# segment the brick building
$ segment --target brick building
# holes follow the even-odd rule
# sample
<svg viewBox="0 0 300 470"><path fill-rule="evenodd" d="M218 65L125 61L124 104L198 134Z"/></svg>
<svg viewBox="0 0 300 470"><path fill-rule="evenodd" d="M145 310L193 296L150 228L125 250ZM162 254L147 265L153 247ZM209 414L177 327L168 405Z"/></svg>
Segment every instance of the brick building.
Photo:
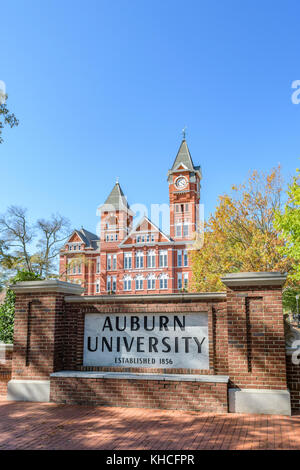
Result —
<svg viewBox="0 0 300 470"><path fill-rule="evenodd" d="M100 237L82 228L73 232L60 254L60 279L80 284L85 288L85 295L100 295L110 293L122 294L175 293L188 289L191 273L188 256L188 251L199 225L199 212L201 168L193 163L185 138L182 141L173 165L168 172L167 179L169 187L170 234L165 234L148 218L143 216L133 228L133 219L134 215L118 182L116 183L104 204L100 208L101 218Z"/></svg>

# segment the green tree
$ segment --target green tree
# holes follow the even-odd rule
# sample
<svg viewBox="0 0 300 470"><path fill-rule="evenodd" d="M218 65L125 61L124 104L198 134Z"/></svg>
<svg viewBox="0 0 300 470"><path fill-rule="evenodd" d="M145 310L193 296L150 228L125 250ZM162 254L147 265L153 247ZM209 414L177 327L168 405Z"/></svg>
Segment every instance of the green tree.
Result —
<svg viewBox="0 0 300 470"><path fill-rule="evenodd" d="M291 287L287 287L283 292L283 306L286 312L297 313L297 308L296 295L300 295L300 284L299 286ZM299 307L300 309L300 304Z"/></svg>
<svg viewBox="0 0 300 470"><path fill-rule="evenodd" d="M193 275L191 290L200 291L216 291L225 289L220 279L221 275L225 273L243 271L272 271L289 272L293 263L289 256L283 256L276 248L283 245L283 241L279 239L279 234L273 224L275 211L280 209L282 189L280 167L273 169L269 174L259 173L255 170L243 185L232 187L233 195L226 194L219 197L219 201L215 211L204 225L204 240L195 241L190 253Z"/></svg>
<svg viewBox="0 0 300 470"><path fill-rule="evenodd" d="M18 119L16 117L13 113L11 113L7 107L6 101L7 99L7 95L2 95L1 93L0 98L0 144L3 143L2 132L4 128L4 125L7 125L11 127L11 128L18 125L19 123Z"/></svg>
<svg viewBox="0 0 300 470"><path fill-rule="evenodd" d="M285 257L289 257L294 259L293 270L290 276L296 282L300 281L300 183L300 171L298 168L296 174L287 190L288 199L283 211L276 211L275 216L275 226L280 232L280 237L284 242L283 246L279 247L278 250L281 255Z"/></svg>
<svg viewBox="0 0 300 470"><path fill-rule="evenodd" d="M8 288L5 295L4 303L0 307L0 341L9 344L13 342L14 319L15 307L15 295L12 289ZM10 279L10 283L14 284L21 281L27 281L40 280L41 278L37 275L31 272L26 271L22 270L17 273L17 275Z"/></svg>

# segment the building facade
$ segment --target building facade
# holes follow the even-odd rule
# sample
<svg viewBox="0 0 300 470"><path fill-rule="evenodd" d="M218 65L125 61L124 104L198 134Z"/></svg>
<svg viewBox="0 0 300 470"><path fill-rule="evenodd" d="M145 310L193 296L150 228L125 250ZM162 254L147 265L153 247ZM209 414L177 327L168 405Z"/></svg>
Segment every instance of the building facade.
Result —
<svg viewBox="0 0 300 470"><path fill-rule="evenodd" d="M188 290L191 279L191 269L189 259L189 251L199 227L199 210L201 179L201 168L194 165L185 139L183 139L172 167L168 172L167 178L169 190L170 234L165 234L150 220L145 216L133 227L134 214L118 182L115 185L105 202L100 208L101 219L100 230L100 237L82 228L73 232L60 253L60 279L80 284L85 290L84 295L122 294L175 293Z"/></svg>

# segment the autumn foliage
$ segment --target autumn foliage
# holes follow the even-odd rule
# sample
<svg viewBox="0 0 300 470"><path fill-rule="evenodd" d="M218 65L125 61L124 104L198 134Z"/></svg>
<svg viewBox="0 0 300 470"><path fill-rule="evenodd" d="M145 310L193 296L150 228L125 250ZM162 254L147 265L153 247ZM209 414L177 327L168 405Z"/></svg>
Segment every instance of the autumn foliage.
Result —
<svg viewBox="0 0 300 470"><path fill-rule="evenodd" d="M232 195L223 195L219 197L219 201L214 214L210 216L204 227L204 243L201 247L195 242L190 254L191 258L193 271L192 290L197 291L216 291L224 290L224 286L220 280L220 275L231 272L251 271L253 272L272 271L289 272L292 268L293 262L290 257L282 255L278 249L284 243L274 225L274 213L280 209L281 205L282 184L280 167L276 167L268 174L253 172L245 184L232 187Z"/></svg>

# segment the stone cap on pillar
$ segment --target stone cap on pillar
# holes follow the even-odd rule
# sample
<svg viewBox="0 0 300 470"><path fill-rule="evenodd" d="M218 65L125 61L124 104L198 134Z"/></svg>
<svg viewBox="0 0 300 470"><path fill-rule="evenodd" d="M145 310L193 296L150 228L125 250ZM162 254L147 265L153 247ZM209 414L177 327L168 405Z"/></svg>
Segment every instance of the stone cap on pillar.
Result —
<svg viewBox="0 0 300 470"><path fill-rule="evenodd" d="M34 293L62 293L80 295L84 292L84 288L77 284L62 281L55 279L50 280L36 281L26 281L18 282L9 286L9 288L17 294Z"/></svg>
<svg viewBox="0 0 300 470"><path fill-rule="evenodd" d="M237 273L230 273L225 275L221 277L221 281L228 287L261 286L267 286L265 285L274 286L283 286L286 281L287 275L283 273L279 272L239 272Z"/></svg>

